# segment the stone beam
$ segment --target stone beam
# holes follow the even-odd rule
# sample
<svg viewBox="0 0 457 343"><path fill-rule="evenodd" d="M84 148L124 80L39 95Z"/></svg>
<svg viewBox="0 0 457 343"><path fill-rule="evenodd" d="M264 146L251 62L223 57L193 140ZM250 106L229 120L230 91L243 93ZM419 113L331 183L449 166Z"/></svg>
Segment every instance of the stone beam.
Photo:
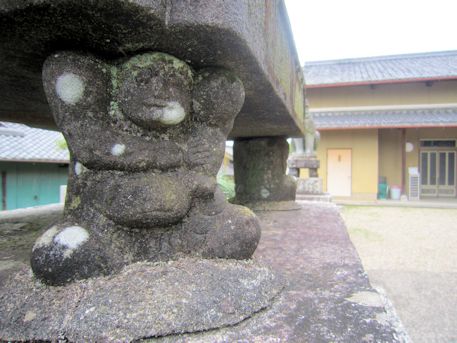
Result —
<svg viewBox="0 0 457 343"><path fill-rule="evenodd" d="M207 0L198 2L170 0L102 0L98 1L70 0L0 0L0 7L0 92L0 119L25 123L41 127L56 128L43 89L41 77L42 66L46 58L57 50L69 50L86 51L105 59L118 59L146 51L158 51L167 53L187 62L192 68L199 69L209 66L223 67L235 73L243 82L246 93L246 100L230 134L229 138L272 136L302 136L304 107L303 77L296 53L283 0L264 1L260 0Z"/></svg>

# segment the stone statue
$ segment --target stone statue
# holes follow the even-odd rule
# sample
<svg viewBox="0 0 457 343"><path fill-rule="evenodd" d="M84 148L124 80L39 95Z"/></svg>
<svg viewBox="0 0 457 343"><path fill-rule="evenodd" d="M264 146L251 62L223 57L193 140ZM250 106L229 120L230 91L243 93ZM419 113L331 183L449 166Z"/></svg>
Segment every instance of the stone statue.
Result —
<svg viewBox="0 0 457 343"><path fill-rule="evenodd" d="M48 284L61 285L74 280L115 273L126 265L139 261L164 261L188 255L210 258L248 259L253 254L260 237L260 226L255 214L245 207L228 204L217 186L216 175L224 155L226 138L244 101L244 89L241 81L228 71L220 69L205 69L195 72L183 61L162 53L146 53L112 63L107 62L90 55L71 52L61 52L48 57L43 68L44 89L56 123L67 140L71 156L68 190L63 219L48 229L36 242L33 248L31 264L35 275Z"/></svg>
<svg viewBox="0 0 457 343"><path fill-rule="evenodd" d="M305 134L303 138L294 138L293 140L294 152L288 160L289 174L298 178L300 175L300 168L307 168L309 171L309 178L311 179L318 178L318 169L320 165L320 161L317 159L316 148L317 150L317 145L320 139L320 135L316 128L312 115L309 112L309 105L307 99L305 101L305 114L304 118ZM309 180L305 181L299 179L297 182L297 193L302 193L308 187L304 187L304 182L309 182ZM319 189L319 195L323 191L321 185ZM319 186L323 180L319 180Z"/></svg>
<svg viewBox="0 0 457 343"><path fill-rule="evenodd" d="M304 120L305 132L304 138L293 138L294 154L292 154L298 156L315 157L316 155L316 150L320 137L320 135L316 128L312 115L309 112L309 107L307 99L305 102L305 116Z"/></svg>
<svg viewBox="0 0 457 343"><path fill-rule="evenodd" d="M316 129L314 121L311 114L307 114L305 118L305 138L304 136L305 154L307 156L316 156L316 150L318 141L320 136L318 131L316 131Z"/></svg>

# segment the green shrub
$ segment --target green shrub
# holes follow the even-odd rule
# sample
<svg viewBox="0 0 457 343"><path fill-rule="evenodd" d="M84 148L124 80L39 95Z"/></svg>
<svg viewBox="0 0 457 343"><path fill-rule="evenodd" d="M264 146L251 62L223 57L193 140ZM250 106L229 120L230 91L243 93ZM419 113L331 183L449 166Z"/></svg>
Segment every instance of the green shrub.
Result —
<svg viewBox="0 0 457 343"><path fill-rule="evenodd" d="M223 175L222 176L218 176L218 177L217 181L220 188L224 194L226 198L227 199L231 199L235 197L235 186L233 176Z"/></svg>

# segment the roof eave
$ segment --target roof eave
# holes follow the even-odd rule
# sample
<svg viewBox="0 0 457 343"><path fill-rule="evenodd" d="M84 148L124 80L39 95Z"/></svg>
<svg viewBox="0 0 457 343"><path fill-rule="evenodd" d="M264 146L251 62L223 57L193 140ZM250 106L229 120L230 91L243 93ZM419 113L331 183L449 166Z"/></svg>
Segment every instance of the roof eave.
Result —
<svg viewBox="0 0 457 343"><path fill-rule="evenodd" d="M11 158L13 159L0 158L0 162L11 162L30 163L43 163L62 164L69 164L69 160L60 160L40 159L17 159Z"/></svg>
<svg viewBox="0 0 457 343"><path fill-rule="evenodd" d="M317 131L332 131L341 130L372 129L397 129L420 128L453 128L457 127L457 123L450 124L446 123L440 124L439 123L431 124L427 123L427 124L413 124L407 125L409 124L387 125L370 125L362 126L328 127L317 127Z"/></svg>
<svg viewBox="0 0 457 343"><path fill-rule="evenodd" d="M457 80L457 75L453 76L432 77L420 78L407 78L403 79L381 80L366 81L354 82L346 82L323 84L305 84L305 89L324 88L335 88L339 87L362 86L366 85L387 84L395 84L406 83L419 82L436 81L440 81Z"/></svg>

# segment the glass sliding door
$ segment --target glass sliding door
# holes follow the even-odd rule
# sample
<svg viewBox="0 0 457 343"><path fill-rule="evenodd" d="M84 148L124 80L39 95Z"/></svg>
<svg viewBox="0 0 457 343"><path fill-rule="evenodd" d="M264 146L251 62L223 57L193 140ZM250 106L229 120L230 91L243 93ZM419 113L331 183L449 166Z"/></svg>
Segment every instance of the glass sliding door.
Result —
<svg viewBox="0 0 457 343"><path fill-rule="evenodd" d="M456 163L455 158L456 151L437 150L435 151L432 150L428 151L420 151L421 181L421 196L448 197L452 197L456 196L455 178Z"/></svg>

